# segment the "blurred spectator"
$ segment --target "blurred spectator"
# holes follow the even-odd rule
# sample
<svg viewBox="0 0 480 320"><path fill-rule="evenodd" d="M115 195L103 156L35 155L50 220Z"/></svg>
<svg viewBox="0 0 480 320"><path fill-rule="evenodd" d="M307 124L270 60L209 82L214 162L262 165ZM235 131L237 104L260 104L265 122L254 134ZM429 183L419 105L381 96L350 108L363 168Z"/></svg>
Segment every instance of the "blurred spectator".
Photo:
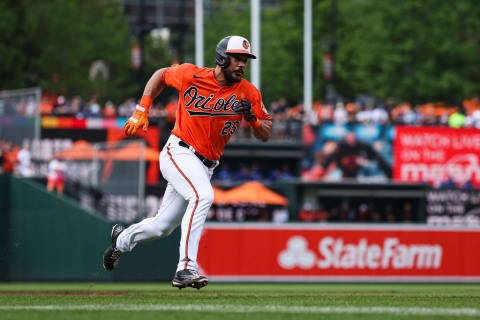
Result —
<svg viewBox="0 0 480 320"><path fill-rule="evenodd" d="M454 112L449 116L448 121L448 126L452 128L462 128L465 122L465 116L463 110L462 110L458 107L456 107Z"/></svg>
<svg viewBox="0 0 480 320"><path fill-rule="evenodd" d="M44 95L41 100L39 105L40 111L42 115L50 115L53 113L54 103L54 98Z"/></svg>
<svg viewBox="0 0 480 320"><path fill-rule="evenodd" d="M70 113L75 115L76 116L82 109L82 100L80 96L75 96L72 100L70 104Z"/></svg>
<svg viewBox="0 0 480 320"><path fill-rule="evenodd" d="M165 117L165 112L160 104L156 103L151 106L149 114L149 118L156 118Z"/></svg>
<svg viewBox="0 0 480 320"><path fill-rule="evenodd" d="M314 222L316 219L316 213L311 202L305 202L302 206L301 210L299 211L298 216L299 220L303 222Z"/></svg>
<svg viewBox="0 0 480 320"><path fill-rule="evenodd" d="M242 166L239 171L235 174L235 180L240 181L252 180L252 176L250 168L246 165L242 165Z"/></svg>
<svg viewBox="0 0 480 320"><path fill-rule="evenodd" d="M176 118L176 113L178 105L178 99L171 99L173 100L169 101L165 107L167 119L168 122L173 123L175 122Z"/></svg>
<svg viewBox="0 0 480 320"><path fill-rule="evenodd" d="M101 108L98 102L97 101L97 95L92 95L90 99L87 104L87 112L88 116L93 117L97 117L101 116Z"/></svg>
<svg viewBox="0 0 480 320"><path fill-rule="evenodd" d="M346 123L347 121L347 112L344 107L344 104L340 102L336 104L336 107L334 113L334 120L335 124L340 125L342 125Z"/></svg>
<svg viewBox="0 0 480 320"><path fill-rule="evenodd" d="M108 101L105 106L103 110L103 116L107 118L112 118L116 117L116 108L112 101Z"/></svg>
<svg viewBox="0 0 480 320"><path fill-rule="evenodd" d="M288 211L286 207L279 207L281 208L274 209L272 213L272 222L277 223L285 223L289 221L289 215Z"/></svg>
<svg viewBox="0 0 480 320"><path fill-rule="evenodd" d="M381 104L372 110L371 115L371 122L374 124L381 125L385 124L389 121L389 117L388 113L383 104Z"/></svg>
<svg viewBox="0 0 480 320"><path fill-rule="evenodd" d="M121 117L130 117L134 110L136 105L135 101L133 98L129 98L121 104L120 105L118 109L118 116Z"/></svg>
<svg viewBox="0 0 480 320"><path fill-rule="evenodd" d="M18 152L18 147L14 147L12 143L10 141L6 140L1 140L0 143L0 150L1 156L2 168L1 168L3 173L10 173L14 172L15 164L16 160L16 156Z"/></svg>
<svg viewBox="0 0 480 320"><path fill-rule="evenodd" d="M476 109L478 110L473 110L465 119L465 125L469 127L473 127L479 129L480 129L480 109Z"/></svg>
<svg viewBox="0 0 480 320"><path fill-rule="evenodd" d="M17 153L17 158L16 156L17 161L16 172L20 175L25 177L29 177L33 176L33 167L31 159L32 158L31 153L29 149L28 144L24 144L22 149Z"/></svg>
<svg viewBox="0 0 480 320"><path fill-rule="evenodd" d="M263 178L263 176L260 170L260 168L258 162L254 162L251 167L250 172L251 176L251 180L262 180Z"/></svg>
<svg viewBox="0 0 480 320"><path fill-rule="evenodd" d="M274 181L284 180L288 180L293 178L293 174L290 167L288 163L283 163L280 169L276 168L271 169L268 174L267 177L269 180Z"/></svg>
<svg viewBox="0 0 480 320"><path fill-rule="evenodd" d="M65 176L66 167L65 163L58 158L54 157L48 164L47 183L47 189L50 191L56 190L57 194L62 194L64 189L65 180Z"/></svg>
<svg viewBox="0 0 480 320"><path fill-rule="evenodd" d="M233 177L228 164L226 163L221 163L217 171L216 169L214 173L215 177L214 178L225 181L228 181L232 180Z"/></svg>

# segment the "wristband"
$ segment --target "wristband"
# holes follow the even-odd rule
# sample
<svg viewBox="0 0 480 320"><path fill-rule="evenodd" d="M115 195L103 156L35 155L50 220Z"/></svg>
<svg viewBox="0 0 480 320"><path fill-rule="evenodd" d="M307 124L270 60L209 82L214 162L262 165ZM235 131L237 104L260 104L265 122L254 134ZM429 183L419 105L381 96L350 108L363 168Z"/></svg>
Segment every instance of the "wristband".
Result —
<svg viewBox="0 0 480 320"><path fill-rule="evenodd" d="M261 121L259 119L255 119L257 120L250 122L250 126L255 129L259 127L261 125Z"/></svg>
<svg viewBox="0 0 480 320"><path fill-rule="evenodd" d="M153 99L149 96L143 95L139 104L139 106L143 108L147 111L148 111L153 101Z"/></svg>

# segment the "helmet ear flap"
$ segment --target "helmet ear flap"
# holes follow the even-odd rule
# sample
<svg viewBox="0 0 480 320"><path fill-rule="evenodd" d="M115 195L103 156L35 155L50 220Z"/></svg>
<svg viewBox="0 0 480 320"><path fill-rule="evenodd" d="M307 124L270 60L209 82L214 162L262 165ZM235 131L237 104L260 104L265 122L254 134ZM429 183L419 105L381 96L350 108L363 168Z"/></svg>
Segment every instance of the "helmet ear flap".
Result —
<svg viewBox="0 0 480 320"><path fill-rule="evenodd" d="M217 66L218 64L221 68L225 68L229 66L230 62L230 58L226 52L228 42L230 38L230 36L224 38L217 44L216 51L215 59Z"/></svg>
<svg viewBox="0 0 480 320"><path fill-rule="evenodd" d="M229 56L225 54L225 56L218 54L216 56L216 62L221 68L225 68L229 66L230 62L230 58Z"/></svg>

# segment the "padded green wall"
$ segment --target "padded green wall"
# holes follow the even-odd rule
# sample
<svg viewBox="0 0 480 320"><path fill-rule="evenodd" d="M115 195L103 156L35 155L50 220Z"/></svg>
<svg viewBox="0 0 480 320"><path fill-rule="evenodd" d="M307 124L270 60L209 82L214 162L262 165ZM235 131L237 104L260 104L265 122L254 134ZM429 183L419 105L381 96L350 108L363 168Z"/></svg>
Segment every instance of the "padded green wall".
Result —
<svg viewBox="0 0 480 320"><path fill-rule="evenodd" d="M1 214L0 219L2 235L0 239L0 279L25 281L44 280L152 280L160 281L170 280L174 273L178 256L179 229L175 231L170 237L138 245L133 252L123 255L118 266L113 273L105 271L102 266L102 255L110 240L111 223L96 215L87 212L70 199L50 193L42 186L30 180L13 177L0 176L0 191L2 195L0 206Z"/></svg>
<svg viewBox="0 0 480 320"><path fill-rule="evenodd" d="M5 279L8 274L8 230L9 220L8 222L9 214L9 190L10 182L9 176L0 174L0 279Z"/></svg>

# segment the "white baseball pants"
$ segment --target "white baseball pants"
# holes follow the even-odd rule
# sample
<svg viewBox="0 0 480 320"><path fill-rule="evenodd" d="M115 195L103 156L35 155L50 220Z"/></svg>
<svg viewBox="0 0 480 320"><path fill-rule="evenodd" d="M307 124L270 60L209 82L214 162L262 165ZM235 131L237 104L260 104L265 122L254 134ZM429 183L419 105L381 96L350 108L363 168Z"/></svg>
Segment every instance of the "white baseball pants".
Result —
<svg viewBox="0 0 480 320"><path fill-rule="evenodd" d="M159 160L161 173L168 183L161 205L156 216L144 220L125 229L119 236L116 243L118 249L122 252L129 252L140 242L168 236L181 223L181 237L179 249L179 262L177 266L177 271L185 269L198 270L197 256L200 238L207 215L213 201L214 193L210 180L215 166L208 169L195 155L191 150L177 144L181 140L172 134L160 154Z"/></svg>

